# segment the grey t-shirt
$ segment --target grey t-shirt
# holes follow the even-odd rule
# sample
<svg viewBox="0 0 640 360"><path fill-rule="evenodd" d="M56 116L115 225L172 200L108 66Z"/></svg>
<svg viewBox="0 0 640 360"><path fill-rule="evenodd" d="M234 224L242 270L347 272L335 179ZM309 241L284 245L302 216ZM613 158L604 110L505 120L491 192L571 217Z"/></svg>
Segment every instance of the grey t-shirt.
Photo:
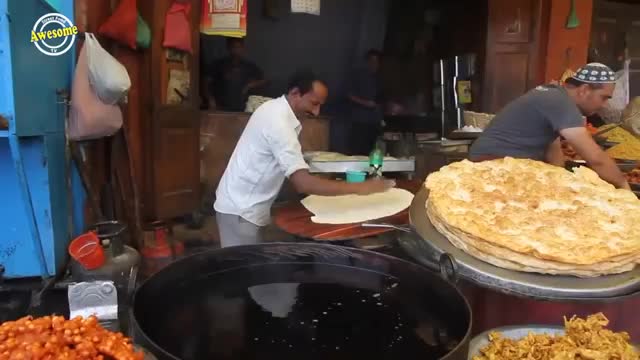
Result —
<svg viewBox="0 0 640 360"><path fill-rule="evenodd" d="M537 87L509 104L497 114L490 124L472 146L470 150L470 158L481 156L488 156L524 158L544 161L546 149L559 135L559 131L568 128L580 127L584 125L582 115L576 105L569 97L565 89L557 86L548 85Z"/></svg>

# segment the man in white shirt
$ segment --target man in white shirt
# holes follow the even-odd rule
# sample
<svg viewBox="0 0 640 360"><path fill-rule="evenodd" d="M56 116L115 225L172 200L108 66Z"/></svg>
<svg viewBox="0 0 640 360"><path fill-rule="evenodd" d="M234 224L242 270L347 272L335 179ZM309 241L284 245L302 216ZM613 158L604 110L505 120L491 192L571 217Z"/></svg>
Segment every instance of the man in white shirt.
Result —
<svg viewBox="0 0 640 360"><path fill-rule="evenodd" d="M393 181L371 180L361 183L349 183L325 179L311 175L304 160L298 136L301 130L300 116L317 116L328 95L327 86L310 71L300 71L291 78L286 95L267 102L261 106L253 113L244 130L232 155L216 192L216 201L214 205L222 247L252 244L260 242L260 228L270 224L270 209L281 188L285 178L289 179L298 193L331 196L349 194L368 194L383 191L395 185Z"/></svg>

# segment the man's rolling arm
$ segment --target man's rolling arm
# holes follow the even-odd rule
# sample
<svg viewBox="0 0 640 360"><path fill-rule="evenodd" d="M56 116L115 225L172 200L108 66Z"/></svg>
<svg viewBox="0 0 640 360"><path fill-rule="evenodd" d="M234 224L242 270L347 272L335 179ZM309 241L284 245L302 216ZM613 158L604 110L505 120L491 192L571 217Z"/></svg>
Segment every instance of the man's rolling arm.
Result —
<svg viewBox="0 0 640 360"><path fill-rule="evenodd" d="M614 160L609 157L596 143L589 132L585 127L574 127L560 130L560 134L566 139L580 157L586 161L594 171L596 171L601 178L619 188L630 189L629 185L624 176L616 164Z"/></svg>
<svg viewBox="0 0 640 360"><path fill-rule="evenodd" d="M307 169L301 169L293 173L289 178L295 189L299 193L312 195L331 196L354 194L365 195L383 191L396 185L393 181L385 180L369 180L362 183L349 183L342 181L331 180L312 175Z"/></svg>
<svg viewBox="0 0 640 360"><path fill-rule="evenodd" d="M332 196L351 194L359 194L364 195L384 191L391 187L395 186L395 182L386 180L371 180L360 183L348 183L343 181L329 180L310 174L301 150L301 146L297 137L298 135L293 128L281 125L267 128L266 138L276 159L282 170L289 179L298 193L313 195Z"/></svg>

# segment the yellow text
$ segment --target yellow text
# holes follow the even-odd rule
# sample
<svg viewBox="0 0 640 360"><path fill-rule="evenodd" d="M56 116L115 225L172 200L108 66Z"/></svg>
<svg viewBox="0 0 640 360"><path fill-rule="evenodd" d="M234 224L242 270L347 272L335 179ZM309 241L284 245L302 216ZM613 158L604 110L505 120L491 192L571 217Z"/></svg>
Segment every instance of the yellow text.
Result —
<svg viewBox="0 0 640 360"><path fill-rule="evenodd" d="M35 42L50 39L60 38L79 34L77 26L70 26L72 27L67 27L59 29L38 32L32 31L31 36L31 42Z"/></svg>

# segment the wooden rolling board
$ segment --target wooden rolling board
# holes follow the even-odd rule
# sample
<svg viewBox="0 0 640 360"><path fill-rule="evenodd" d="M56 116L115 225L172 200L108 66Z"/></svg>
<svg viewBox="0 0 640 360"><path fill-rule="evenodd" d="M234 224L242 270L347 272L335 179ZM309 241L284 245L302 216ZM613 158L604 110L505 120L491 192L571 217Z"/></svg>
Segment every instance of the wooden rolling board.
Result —
<svg viewBox="0 0 640 360"><path fill-rule="evenodd" d="M378 228L365 228L360 226L361 223L332 225L330 224L316 224L311 221L312 214L299 201L289 203L274 210L274 222L281 230L298 237L320 241L339 241L356 239L373 236L392 231L394 229ZM398 225L406 225L409 223L408 208L398 214L374 221ZM398 187L410 191L415 194L422 186L422 181L418 181L396 180Z"/></svg>

